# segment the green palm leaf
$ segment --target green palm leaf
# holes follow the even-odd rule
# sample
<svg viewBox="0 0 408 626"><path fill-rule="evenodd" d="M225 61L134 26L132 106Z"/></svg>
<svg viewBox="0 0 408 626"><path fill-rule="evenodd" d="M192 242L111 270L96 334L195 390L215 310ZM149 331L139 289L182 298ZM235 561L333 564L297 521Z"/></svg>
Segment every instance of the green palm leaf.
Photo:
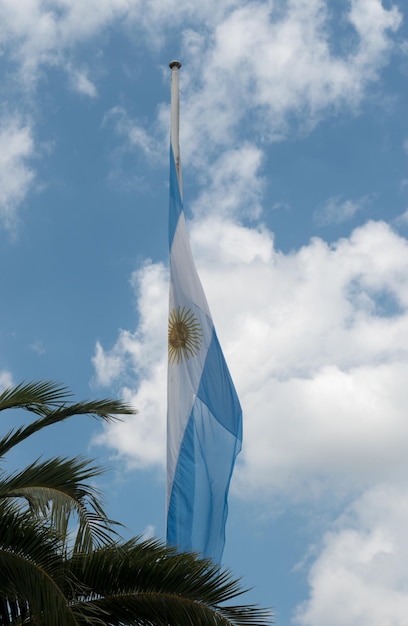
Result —
<svg viewBox="0 0 408 626"><path fill-rule="evenodd" d="M16 386L7 388L0 394L0 411L12 408L23 408L30 411L36 412L40 412L41 407L57 406L61 402L72 396L72 393L65 387L54 382L44 381L36 381L38 382L21 383Z"/></svg>
<svg viewBox="0 0 408 626"><path fill-rule="evenodd" d="M72 576L93 591L73 603L73 610L79 622L100 612L99 618L106 624L114 626L136 624L174 625L187 624L198 626L212 624L216 626L264 626L270 622L270 612L251 605L223 605L244 593L239 581L232 578L229 571L221 569L207 560L201 560L191 554L179 554L156 541L140 541L134 539L124 543L114 543L102 547L87 555L74 555L70 562Z"/></svg>
<svg viewBox="0 0 408 626"><path fill-rule="evenodd" d="M66 568L66 563L61 552L60 538L37 520L33 520L28 511L24 512L7 502L0 502L0 515L0 623L5 626L19 623L22 617L33 620L39 626L44 623L44 608L48 607L46 621L48 625L72 626L77 623L71 609L67 604L63 589L69 584L69 572Z"/></svg>
<svg viewBox="0 0 408 626"><path fill-rule="evenodd" d="M76 532L75 549L79 551L89 551L94 546L106 542L112 535L113 522L106 516L101 504L101 495L95 487L90 486L89 481L103 473L103 468L92 465L90 461L81 458L69 459L56 458L41 463L37 461L31 464L22 471L6 476L0 475L0 499L9 498L17 499L27 503L34 515L47 520L61 536L67 535L70 521L75 516L78 526Z"/></svg>
<svg viewBox="0 0 408 626"><path fill-rule="evenodd" d="M67 404L67 400L73 395L65 388L51 382L40 382L17 385L19 386L7 388L0 396L0 411L15 408L22 408L41 417L30 424L10 430L0 441L0 457L7 453L10 449L20 443L33 434L46 427L63 421L76 415L87 415L102 419L107 422L118 420L120 415L128 415L136 412L133 408L123 402L107 399L80 402Z"/></svg>

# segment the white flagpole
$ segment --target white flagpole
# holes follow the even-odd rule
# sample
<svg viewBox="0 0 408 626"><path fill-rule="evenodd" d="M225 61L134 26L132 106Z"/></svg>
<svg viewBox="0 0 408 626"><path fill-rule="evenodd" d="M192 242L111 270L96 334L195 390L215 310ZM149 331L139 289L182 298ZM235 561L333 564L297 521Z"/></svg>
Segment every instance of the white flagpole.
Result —
<svg viewBox="0 0 408 626"><path fill-rule="evenodd" d="M179 77L178 73L181 66L181 62L174 60L169 63L171 71L171 142L175 163L181 198L182 196L182 179L181 166L179 142Z"/></svg>

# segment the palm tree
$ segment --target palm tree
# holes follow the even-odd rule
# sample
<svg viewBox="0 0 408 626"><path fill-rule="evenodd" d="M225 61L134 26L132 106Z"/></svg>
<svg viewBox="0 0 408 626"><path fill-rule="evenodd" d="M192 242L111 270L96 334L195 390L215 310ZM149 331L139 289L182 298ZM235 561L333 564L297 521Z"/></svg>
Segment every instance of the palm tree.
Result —
<svg viewBox="0 0 408 626"><path fill-rule="evenodd" d="M115 529L101 506L99 493L89 482L102 473L103 469L80 457L69 459L57 457L46 461L35 461L21 471L10 474L0 469L0 624L17 624L26 614L36 615L37 622L45 606L52 606L56 621L49 622L61 624L74 622L65 622L66 600L57 582L64 569L69 544L73 553L87 552L110 541ZM89 415L109 422L123 415L134 413L132 408L120 402L106 399L88 402L69 402L71 395L66 388L51 382L33 382L8 388L0 394L0 412L13 409L24 409L36 417L32 422L12 429L0 439L0 461L4 462L6 454L13 448L44 428L63 421L75 415ZM69 532L75 523L75 533Z"/></svg>
<svg viewBox="0 0 408 626"><path fill-rule="evenodd" d="M230 572L192 554L180 554L155 540L143 541L137 538L126 542L121 539L100 504L100 495L88 482L103 471L84 458L56 459L34 462L21 471L10 474L0 471L0 626L170 626L174 625L263 626L270 622L270 612L252 605L234 605L230 602L244 592L239 582L232 577ZM28 425L13 429L0 440L0 461L11 448L45 427L79 414L92 415L108 421L134 412L128 405L110 400L75 403L68 403L68 390L53 383L40 382L19 385L0 394L0 410L22 408L34 414L36 419ZM72 534L72 516L75 516L77 526Z"/></svg>

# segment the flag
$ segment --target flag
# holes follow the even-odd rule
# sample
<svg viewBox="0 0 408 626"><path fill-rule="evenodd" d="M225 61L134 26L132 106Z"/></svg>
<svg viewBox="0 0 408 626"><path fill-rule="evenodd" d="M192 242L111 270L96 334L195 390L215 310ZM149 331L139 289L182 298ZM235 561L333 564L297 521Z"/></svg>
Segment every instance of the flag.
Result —
<svg viewBox="0 0 408 626"><path fill-rule="evenodd" d="M225 541L225 526L228 512L227 495L236 457L242 446L242 416L240 404L218 340L204 292L194 264L188 237L178 177L172 147L170 153L170 191L169 224L170 268L170 296L168 338L169 359L168 370L167 463L167 543L183 551L193 551L220 563Z"/></svg>

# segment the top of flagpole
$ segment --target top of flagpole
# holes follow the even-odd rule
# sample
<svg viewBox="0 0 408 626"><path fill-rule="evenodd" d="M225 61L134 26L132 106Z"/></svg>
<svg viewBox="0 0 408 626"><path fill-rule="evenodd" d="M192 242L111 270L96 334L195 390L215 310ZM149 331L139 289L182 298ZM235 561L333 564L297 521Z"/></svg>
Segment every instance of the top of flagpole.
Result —
<svg viewBox="0 0 408 626"><path fill-rule="evenodd" d="M181 67L181 63L177 60L173 60L169 64L171 71L171 144L175 161L177 175L179 184L180 194L182 193L181 165L179 143L179 83L178 72Z"/></svg>

